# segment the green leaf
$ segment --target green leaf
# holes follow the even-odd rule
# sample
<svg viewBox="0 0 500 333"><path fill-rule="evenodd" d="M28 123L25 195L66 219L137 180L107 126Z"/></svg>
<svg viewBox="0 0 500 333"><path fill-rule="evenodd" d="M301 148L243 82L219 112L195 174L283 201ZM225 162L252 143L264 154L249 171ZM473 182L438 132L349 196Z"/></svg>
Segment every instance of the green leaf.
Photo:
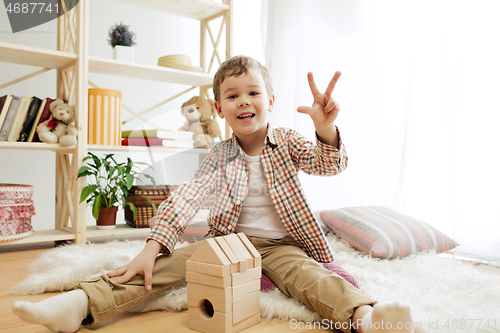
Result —
<svg viewBox="0 0 500 333"><path fill-rule="evenodd" d="M123 166L119 165L116 168L122 177L125 175L125 168Z"/></svg>
<svg viewBox="0 0 500 333"><path fill-rule="evenodd" d="M97 220L98 219L101 205L101 199L102 193L98 194L100 195L97 195L92 206L92 213L93 217Z"/></svg>
<svg viewBox="0 0 500 333"><path fill-rule="evenodd" d="M87 199L88 196L94 193L97 188L97 185L87 185L87 186L83 188L81 194L79 203L80 203Z"/></svg>
<svg viewBox="0 0 500 333"><path fill-rule="evenodd" d="M136 209L135 205L131 203L127 203L127 204L133 213L133 218L135 221L136 217Z"/></svg>
<svg viewBox="0 0 500 333"><path fill-rule="evenodd" d="M100 168L102 164L101 161L98 156L97 156L90 152L87 153L90 155L91 155L93 160L95 164L96 169L99 169Z"/></svg>
<svg viewBox="0 0 500 333"><path fill-rule="evenodd" d="M154 203L150 198L146 196L146 198L151 205L153 206L154 211L155 215L157 211L157 207Z"/></svg>
<svg viewBox="0 0 500 333"><path fill-rule="evenodd" d="M139 162L132 162L136 165L144 165L150 167L152 169L153 169L150 164L146 163L147 162L143 162L137 161Z"/></svg>
<svg viewBox="0 0 500 333"><path fill-rule="evenodd" d="M126 176L127 185L127 189L129 189L133 186L134 178L132 175L128 174Z"/></svg>
<svg viewBox="0 0 500 333"><path fill-rule="evenodd" d="M147 174L143 174L143 176L149 179L150 179L150 180L154 186L155 190L156 188L156 182L155 180L151 175Z"/></svg>
<svg viewBox="0 0 500 333"><path fill-rule="evenodd" d="M77 173L77 178L79 178L83 176L92 175L92 173L88 172L92 169L91 168L87 166L84 166L80 167Z"/></svg>
<svg viewBox="0 0 500 333"><path fill-rule="evenodd" d="M113 154L107 154L105 158L106 159L108 160L109 159L113 161L116 166L118 164L116 160L115 160L113 156L115 155Z"/></svg>
<svg viewBox="0 0 500 333"><path fill-rule="evenodd" d="M77 176L77 178L86 177L86 176L90 176L94 175L94 173L89 171L84 171L86 172L79 173Z"/></svg>

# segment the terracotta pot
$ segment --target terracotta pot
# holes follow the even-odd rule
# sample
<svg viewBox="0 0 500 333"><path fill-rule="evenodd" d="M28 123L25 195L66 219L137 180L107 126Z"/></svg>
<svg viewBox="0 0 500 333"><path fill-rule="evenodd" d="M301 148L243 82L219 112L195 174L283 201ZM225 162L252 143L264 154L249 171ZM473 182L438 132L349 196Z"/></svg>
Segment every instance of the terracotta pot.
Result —
<svg viewBox="0 0 500 333"><path fill-rule="evenodd" d="M119 207L100 207L99 217L96 222L97 224L97 229L112 229L116 227L116 216L118 208Z"/></svg>

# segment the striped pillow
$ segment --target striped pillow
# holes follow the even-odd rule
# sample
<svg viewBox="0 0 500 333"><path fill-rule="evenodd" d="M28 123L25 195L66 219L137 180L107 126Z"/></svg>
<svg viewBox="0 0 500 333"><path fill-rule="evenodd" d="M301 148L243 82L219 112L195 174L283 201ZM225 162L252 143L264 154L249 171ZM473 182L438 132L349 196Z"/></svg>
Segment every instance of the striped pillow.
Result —
<svg viewBox="0 0 500 333"><path fill-rule="evenodd" d="M417 219L399 213L389 208L380 206L363 206L361 207L350 207L318 212L322 222L332 231L358 250L368 253L373 257L388 259L401 258L424 251L433 251L437 253L445 252L459 245L452 239L435 228Z"/></svg>

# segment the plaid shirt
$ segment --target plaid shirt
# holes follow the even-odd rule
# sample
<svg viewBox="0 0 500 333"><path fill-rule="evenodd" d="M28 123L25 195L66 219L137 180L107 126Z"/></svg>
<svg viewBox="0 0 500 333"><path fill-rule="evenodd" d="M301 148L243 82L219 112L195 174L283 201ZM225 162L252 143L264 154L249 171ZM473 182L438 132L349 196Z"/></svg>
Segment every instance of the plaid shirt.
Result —
<svg viewBox="0 0 500 333"><path fill-rule="evenodd" d="M307 201L299 181L298 172L300 169L307 174L326 176L336 175L347 167L347 154L339 136L340 150L316 140L316 146L294 130L281 128L273 129L268 125L268 131L264 148L260 155L271 197L278 214L290 235L300 243L303 250L316 260L322 262L331 262L334 258L331 249ZM215 145L191 181L183 184L175 191L159 206L155 224L148 238L155 240L164 245L162 252L172 252L176 243L188 224L209 197L216 193L215 203L210 210L208 217L208 223L211 235L223 235L234 233L248 184L248 170L241 149L234 134L231 138Z"/></svg>

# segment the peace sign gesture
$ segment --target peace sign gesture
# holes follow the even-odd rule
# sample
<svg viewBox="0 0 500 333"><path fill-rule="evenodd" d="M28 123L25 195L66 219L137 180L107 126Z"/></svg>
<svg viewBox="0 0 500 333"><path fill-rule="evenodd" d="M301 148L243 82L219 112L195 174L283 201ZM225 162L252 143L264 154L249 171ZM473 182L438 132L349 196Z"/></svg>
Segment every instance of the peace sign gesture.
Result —
<svg viewBox="0 0 500 333"><path fill-rule="evenodd" d="M339 114L340 107L336 101L331 96L337 82L341 75L341 74L338 70L334 75L327 87L324 93L320 93L315 83L312 72L308 72L308 81L314 100L312 107L301 106L297 108L297 112L308 114L313 121L317 130L331 126Z"/></svg>

